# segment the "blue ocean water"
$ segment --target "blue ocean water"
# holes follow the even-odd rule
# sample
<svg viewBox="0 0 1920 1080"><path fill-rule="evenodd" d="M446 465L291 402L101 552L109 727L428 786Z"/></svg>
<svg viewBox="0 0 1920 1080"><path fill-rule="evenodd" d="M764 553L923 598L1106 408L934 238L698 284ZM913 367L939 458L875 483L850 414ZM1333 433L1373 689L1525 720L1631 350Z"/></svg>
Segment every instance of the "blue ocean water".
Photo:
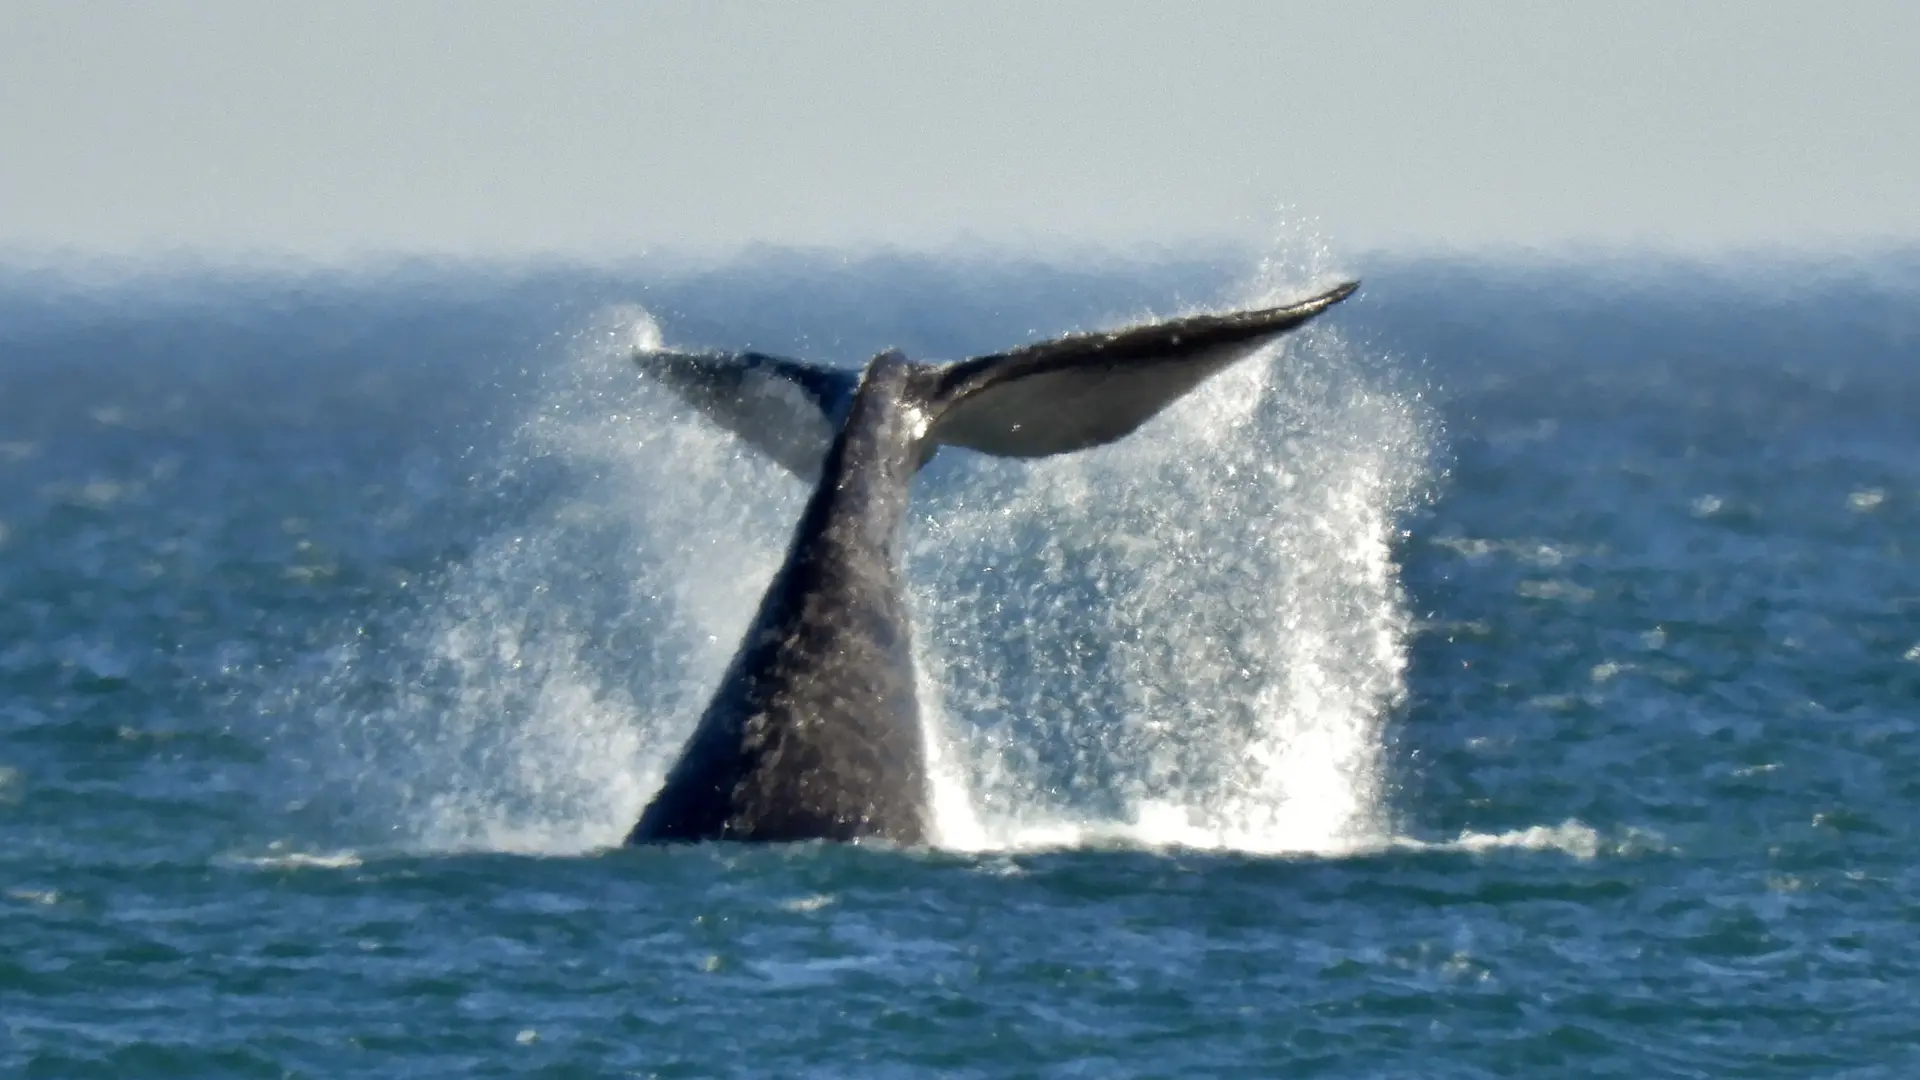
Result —
<svg viewBox="0 0 1920 1080"><path fill-rule="evenodd" d="M908 536L942 842L935 848L614 848L678 748L778 555L803 492L638 377L625 357L636 342L745 347L850 362L885 346L950 359L1066 331L1289 295L1334 275L1311 259L1091 265L763 252L720 266L599 270L406 265L334 274L175 271L95 279L13 270L0 283L0 1069L21 1076L1911 1076L1920 1065L1920 845L1920 260L1905 252L1840 263L1376 260L1361 295L1282 349L1229 374L1119 446L1031 465L944 452L924 474Z"/></svg>

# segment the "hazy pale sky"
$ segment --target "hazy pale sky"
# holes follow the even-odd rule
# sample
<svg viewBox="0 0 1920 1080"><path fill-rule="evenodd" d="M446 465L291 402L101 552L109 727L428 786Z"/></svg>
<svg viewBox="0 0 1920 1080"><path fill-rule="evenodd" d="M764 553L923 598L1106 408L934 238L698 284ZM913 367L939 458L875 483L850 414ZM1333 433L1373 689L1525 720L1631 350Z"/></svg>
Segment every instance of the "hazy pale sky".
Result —
<svg viewBox="0 0 1920 1080"><path fill-rule="evenodd" d="M626 256L650 250L720 253L748 243L938 246L960 239L1043 248L1234 239L1258 243L1282 226L1320 234L1340 251L1604 244L1695 252L1737 247L1848 248L1920 241L1920 2L1702 3L1141 2L751 3L258 2L107 3L0 0L0 256L68 252L339 259L371 254Z"/></svg>

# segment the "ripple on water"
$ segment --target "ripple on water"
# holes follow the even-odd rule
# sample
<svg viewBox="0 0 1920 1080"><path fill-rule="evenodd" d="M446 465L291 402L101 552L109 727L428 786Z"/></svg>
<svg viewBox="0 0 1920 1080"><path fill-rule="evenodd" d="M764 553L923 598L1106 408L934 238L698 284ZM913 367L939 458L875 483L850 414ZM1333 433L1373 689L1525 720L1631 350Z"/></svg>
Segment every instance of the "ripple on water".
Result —
<svg viewBox="0 0 1920 1080"><path fill-rule="evenodd" d="M955 749L958 801L987 819L959 852L855 848L612 850L719 675L804 492L636 385L625 354L653 325L629 311L534 350L582 284L451 308L403 281L281 306L218 299L187 317L112 306L26 364L0 367L0 1065L6 1075L765 1075L1920 1076L1914 908L1920 564L1913 556L1920 382L1899 329L1919 307L1830 290L1767 319L1698 287L1603 301L1555 287L1553 312L1496 281L1479 300L1430 267L1369 291L1338 328L1098 460L1008 470L1024 480L994 489L984 463L938 459L909 540L957 731L995 735ZM763 288L723 268L692 284L618 282L704 342L830 353L871 332L958 357L1152 302L1166 286L1102 293L1092 279L925 277L899 259L864 279L835 263ZM1413 424L1394 381L1366 382L1375 330L1430 361L1440 425ZM1430 505L1397 512L1423 433L1445 429L1447 475Z"/></svg>

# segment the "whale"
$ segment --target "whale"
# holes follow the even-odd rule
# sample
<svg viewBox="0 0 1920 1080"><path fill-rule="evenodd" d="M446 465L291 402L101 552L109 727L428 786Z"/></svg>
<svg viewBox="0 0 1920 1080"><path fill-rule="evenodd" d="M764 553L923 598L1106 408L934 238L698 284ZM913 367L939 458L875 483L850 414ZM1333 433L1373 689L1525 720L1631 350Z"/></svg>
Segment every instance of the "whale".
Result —
<svg viewBox="0 0 1920 1080"><path fill-rule="evenodd" d="M941 447L955 447L1001 457L1036 458L1088 449L1119 440L1215 375L1318 316L1356 291L1354 281L1281 306L1192 316L1104 331L1073 334L995 354L945 363L919 363L890 348L853 369L755 353L703 353L641 348L633 357L643 373L812 487L784 556L709 703L665 779L626 838L629 845L705 842L876 841L905 847L928 844L932 828L926 738L919 712L901 546L913 478Z"/></svg>

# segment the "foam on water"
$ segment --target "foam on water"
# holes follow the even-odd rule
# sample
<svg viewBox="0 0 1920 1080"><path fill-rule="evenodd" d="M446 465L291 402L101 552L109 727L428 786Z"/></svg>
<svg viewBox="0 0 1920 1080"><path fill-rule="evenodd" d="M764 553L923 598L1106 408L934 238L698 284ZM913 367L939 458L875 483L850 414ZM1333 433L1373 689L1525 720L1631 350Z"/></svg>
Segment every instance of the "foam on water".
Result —
<svg viewBox="0 0 1920 1080"><path fill-rule="evenodd" d="M1395 385L1390 367L1332 329L1311 329L1222 375L1129 439L1095 452L1015 463L950 451L923 479L909 526L909 563L939 838L944 846L975 851L1108 844L1337 853L1376 846L1389 838L1381 728L1402 696L1408 621L1391 549L1399 516L1421 492L1432 430L1417 395ZM628 358L635 344L659 345L660 329L644 310L614 309L581 334L554 371L502 470L555 469L561 490L534 518L483 542L402 636L393 700L349 717L361 738L358 785L386 797L407 841L434 849L581 850L618 842L679 751L781 554L804 493L790 477L634 374ZM1269 267L1251 303L1302 295Z"/></svg>
<svg viewBox="0 0 1920 1080"><path fill-rule="evenodd" d="M1399 841L1400 845L1429 850L1446 850L1476 852L1509 849L1534 851L1555 850L1582 858L1594 858L1602 849L1602 839L1595 830L1577 821L1568 821L1556 826L1537 826L1497 833L1464 832L1451 842L1425 843L1403 839Z"/></svg>
<svg viewBox="0 0 1920 1080"><path fill-rule="evenodd" d="M275 870L299 870L308 869L331 870L354 869L364 864L359 853L350 850L330 852L309 852L274 850L267 854L255 855L228 855L217 861L224 864L252 869Z"/></svg>

